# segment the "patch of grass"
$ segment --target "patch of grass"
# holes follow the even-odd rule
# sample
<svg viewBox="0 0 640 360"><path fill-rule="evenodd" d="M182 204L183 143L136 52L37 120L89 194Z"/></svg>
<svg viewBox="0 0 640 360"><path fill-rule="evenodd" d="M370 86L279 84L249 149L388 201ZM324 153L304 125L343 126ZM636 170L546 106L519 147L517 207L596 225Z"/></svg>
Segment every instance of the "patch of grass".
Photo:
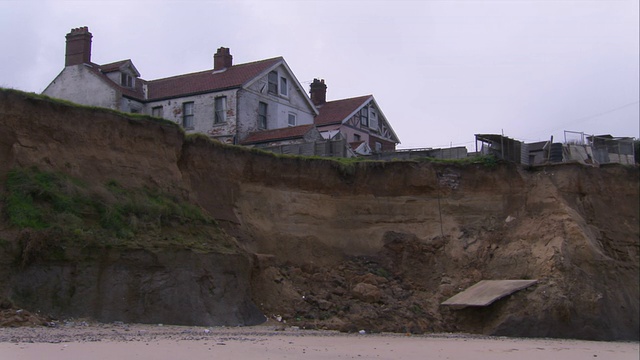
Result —
<svg viewBox="0 0 640 360"><path fill-rule="evenodd" d="M57 98L52 98L48 96L31 92L24 92L19 90L4 88L0 88L0 93L7 93L20 96L29 100L41 101L53 104L102 112L115 114L130 119L140 119L160 123L174 127L184 134L184 131L181 126L169 120L155 117L149 115L141 114L127 113L103 107L83 105L66 100Z"/></svg>
<svg viewBox="0 0 640 360"><path fill-rule="evenodd" d="M493 168L497 166L501 161L492 155L483 155L481 156L470 157L459 159L439 159L426 157L424 158L415 159L414 161L421 162L428 162L438 164L463 165L470 165L474 164L478 165L482 165L489 168Z"/></svg>
<svg viewBox="0 0 640 360"><path fill-rule="evenodd" d="M22 247L32 253L47 252L49 258L61 256L60 250L69 247L115 247L155 249L170 248L179 248L205 252L233 253L239 251L235 240L218 227L217 223L197 206L154 189L144 188L125 188L113 179L102 185L90 187L77 180L60 173L42 172L35 168L15 168L9 172L6 183L5 208L9 224L18 228L30 230ZM38 257L29 255L29 259Z"/></svg>

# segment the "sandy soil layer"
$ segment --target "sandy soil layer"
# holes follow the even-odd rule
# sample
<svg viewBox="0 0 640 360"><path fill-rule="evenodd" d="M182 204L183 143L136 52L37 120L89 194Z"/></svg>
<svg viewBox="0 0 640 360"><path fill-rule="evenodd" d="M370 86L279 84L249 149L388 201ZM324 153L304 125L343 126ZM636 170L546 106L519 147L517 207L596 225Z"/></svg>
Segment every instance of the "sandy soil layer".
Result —
<svg viewBox="0 0 640 360"><path fill-rule="evenodd" d="M311 331L276 325L236 328L209 328L153 325L107 324L90 324L80 321L67 323L54 327L0 328L0 358L4 360L25 359L144 359L298 359L480 359L512 359L516 357L520 360L545 358L578 359L639 359L639 342L602 342L550 339L533 339L485 337L445 334L422 336L395 334L347 334L329 331Z"/></svg>

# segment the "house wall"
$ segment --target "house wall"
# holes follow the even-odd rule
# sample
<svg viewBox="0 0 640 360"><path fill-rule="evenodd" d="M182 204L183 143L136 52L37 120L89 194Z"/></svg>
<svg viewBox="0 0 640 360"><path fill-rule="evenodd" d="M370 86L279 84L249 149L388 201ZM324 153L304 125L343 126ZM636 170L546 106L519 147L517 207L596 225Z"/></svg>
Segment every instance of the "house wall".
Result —
<svg viewBox="0 0 640 360"><path fill-rule="evenodd" d="M396 145L389 136L389 131L387 125L386 120L379 109L372 100L367 105L369 108L368 118L369 122L368 126L361 123L361 119L360 110L341 126L340 131L347 136L348 142L353 142L355 133L356 134L360 135L360 140L367 142L373 151L376 152L376 142L382 143L382 152L390 151L394 151Z"/></svg>
<svg viewBox="0 0 640 360"><path fill-rule="evenodd" d="M137 113L146 113L145 106L143 103L130 99L123 97L122 97L120 101L120 105L119 107L120 111L124 112Z"/></svg>
<svg viewBox="0 0 640 360"><path fill-rule="evenodd" d="M289 75L288 69L282 65L274 70L278 72L278 94L268 93L268 75L258 79L246 88L231 90L144 103L121 96L120 92L113 88L84 65L67 66L43 93L49 96L56 97L83 104L110 108L125 112L152 114L152 109L159 106L163 108L162 117L181 125L183 124L183 103L194 102L193 126L184 129L188 133L202 133L226 143L237 143L246 137L249 133L265 129L258 128L258 112L259 102L267 102L267 129L285 128L289 126L289 114L296 115L296 125L313 124L314 112L304 92L298 91L296 79ZM221 96L226 96L226 122L214 125L215 99ZM107 74L107 78L119 85L120 79L120 71ZM281 78L285 78L287 83L287 95L281 94Z"/></svg>
<svg viewBox="0 0 640 360"><path fill-rule="evenodd" d="M120 96L119 92L107 84L83 64L78 65L67 66L43 92L44 95L56 98L64 99L76 103L86 105L103 107L118 110Z"/></svg>
<svg viewBox="0 0 640 360"><path fill-rule="evenodd" d="M201 133L206 134L223 142L232 143L236 134L237 106L237 89L218 92L184 97L159 101L153 101L146 104L145 113L151 115L154 107L163 106L163 118L174 122L181 125L183 124L183 104L187 102L194 102L194 114L193 127L185 128L186 133ZM214 125L215 99L221 96L226 96L226 122Z"/></svg>
<svg viewBox="0 0 640 360"><path fill-rule="evenodd" d="M121 72L111 72L106 74L105 74L110 80L119 85L120 85L121 81Z"/></svg>
<svg viewBox="0 0 640 360"><path fill-rule="evenodd" d="M373 152L386 152L395 151L395 143L375 136L370 136L369 139L369 145L371 148ZM376 141L377 142L381 144L381 149L378 149L376 145Z"/></svg>
<svg viewBox="0 0 640 360"><path fill-rule="evenodd" d="M365 132L363 132L358 129L354 128L350 126L343 126L345 125L341 126L340 131L345 137L349 143L356 141L353 136L356 134L360 135L360 140L363 141L368 142L369 134Z"/></svg>
<svg viewBox="0 0 640 360"><path fill-rule="evenodd" d="M259 102L264 102L268 104L267 111L267 129L284 128L288 126L288 116L290 112L296 115L296 125L312 124L314 117L313 110L311 109L305 94L297 91L295 86L296 80L290 77L285 68L282 66L276 69L280 77L286 78L288 86L287 92L287 96L272 94L268 92L268 79L267 75L257 80L247 87L238 92L238 132L239 140L244 139L249 133L264 130L258 127L258 112Z"/></svg>

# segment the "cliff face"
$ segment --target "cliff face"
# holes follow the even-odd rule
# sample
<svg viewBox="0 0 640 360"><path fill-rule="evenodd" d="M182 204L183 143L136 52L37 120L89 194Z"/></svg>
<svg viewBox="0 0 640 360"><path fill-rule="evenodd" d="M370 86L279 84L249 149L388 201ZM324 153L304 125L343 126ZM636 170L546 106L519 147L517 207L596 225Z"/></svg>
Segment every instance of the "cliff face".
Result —
<svg viewBox="0 0 640 360"><path fill-rule="evenodd" d="M62 172L93 184L115 180L128 187L152 187L198 204L221 223L252 256L199 255L187 249L162 251L160 255L113 254L87 259L85 275L79 280L70 275L72 264L44 262L8 271L4 292L36 308L73 316L92 316L107 320L191 323L202 310L211 315L204 323L256 323L249 294L266 316L281 315L290 324L346 330L427 331L460 331L506 335L574 337L596 339L638 339L639 204L638 169L618 166L595 168L566 165L526 171L511 165L449 165L409 162L339 164L333 161L285 158L224 146L199 137L185 138L176 126L142 118L129 118L108 111L76 108L5 90L0 93L0 179L12 168L36 166L41 170ZM442 301L482 279L539 279L539 284L485 307L454 310L439 305ZM0 236L14 243L20 233L2 221ZM101 272L111 271L108 285L88 286ZM247 304L231 318L223 313L233 303ZM71 282L84 296L65 295ZM226 289L217 295L206 295L205 288ZM120 296L127 299L124 305L109 305ZM54 294L66 306L50 305ZM146 261L126 262L127 256L139 256ZM209 273L209 286L197 280Z"/></svg>

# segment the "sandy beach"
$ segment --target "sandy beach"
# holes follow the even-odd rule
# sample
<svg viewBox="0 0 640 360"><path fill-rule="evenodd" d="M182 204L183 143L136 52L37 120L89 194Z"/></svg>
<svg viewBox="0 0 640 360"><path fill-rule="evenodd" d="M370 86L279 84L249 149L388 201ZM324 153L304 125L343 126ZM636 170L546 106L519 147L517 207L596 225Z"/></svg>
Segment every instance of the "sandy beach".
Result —
<svg viewBox="0 0 640 360"><path fill-rule="evenodd" d="M330 331L313 331L275 325L236 328L228 327L202 327L126 324L90 324L81 321L63 324L52 328L42 327L0 328L0 360L27 359L92 359L96 360L117 359L472 359L595 359L639 359L639 342L602 342L556 339L527 339L449 334L415 335L391 334L347 334Z"/></svg>

